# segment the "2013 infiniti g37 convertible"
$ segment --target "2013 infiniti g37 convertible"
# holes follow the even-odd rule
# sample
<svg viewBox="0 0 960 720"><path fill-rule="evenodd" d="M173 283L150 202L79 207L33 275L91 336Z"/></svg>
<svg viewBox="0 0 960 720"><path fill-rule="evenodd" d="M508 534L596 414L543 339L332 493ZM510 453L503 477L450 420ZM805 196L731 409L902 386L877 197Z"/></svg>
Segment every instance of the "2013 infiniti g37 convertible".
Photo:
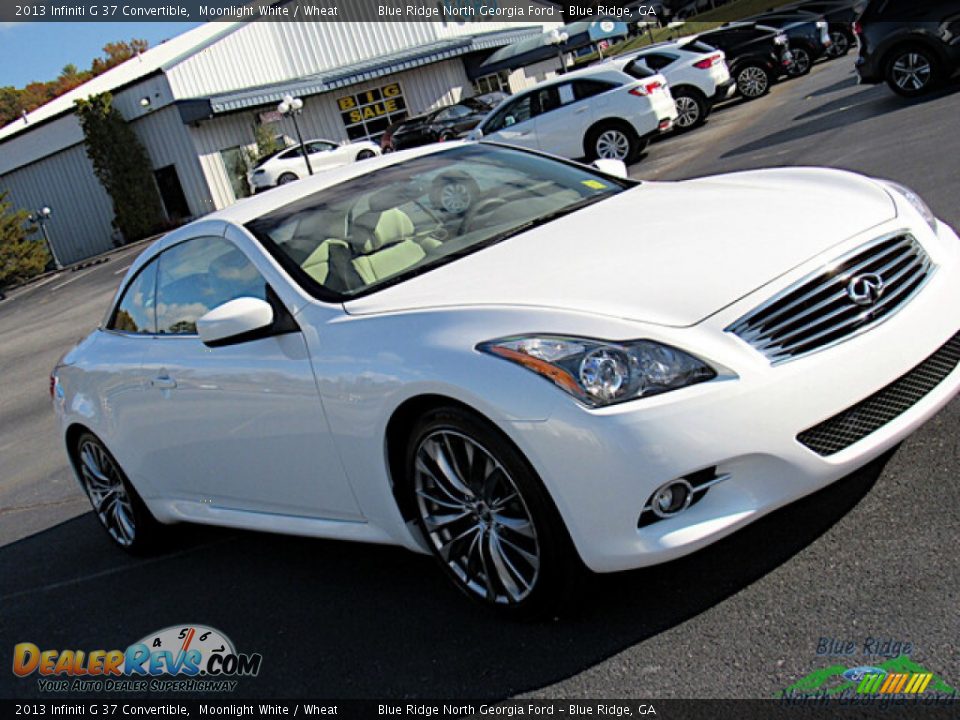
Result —
<svg viewBox="0 0 960 720"><path fill-rule="evenodd" d="M676 183L639 183L529 151L479 142L418 149L342 168L243 202L169 234L142 253L124 280L102 325L65 356L53 373L51 386L67 452L100 521L116 544L136 552L156 543L162 525L183 521L398 545L431 553L461 591L507 613L544 610L578 567L604 572L655 564L694 551L771 511L839 479L898 443L951 399L960 385L960 239L907 188L845 172L815 169L762 170Z"/></svg>

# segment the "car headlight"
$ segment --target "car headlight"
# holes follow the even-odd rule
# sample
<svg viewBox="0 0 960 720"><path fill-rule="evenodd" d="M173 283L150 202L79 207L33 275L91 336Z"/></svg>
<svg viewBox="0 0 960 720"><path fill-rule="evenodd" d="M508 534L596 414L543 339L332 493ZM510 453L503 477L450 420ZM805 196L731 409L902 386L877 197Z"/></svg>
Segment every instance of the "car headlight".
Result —
<svg viewBox="0 0 960 720"><path fill-rule="evenodd" d="M662 393L709 380L717 377L717 372L698 358L671 346L647 340L616 343L580 338L548 336L523 336L491 341L477 345L478 350L512 361L544 377L587 405L599 407Z"/></svg>
<svg viewBox="0 0 960 720"><path fill-rule="evenodd" d="M784 46L788 45L789 41L788 37L784 34L777 34L774 38L774 42L779 45Z"/></svg>
<svg viewBox="0 0 960 720"><path fill-rule="evenodd" d="M886 186L896 192L908 202L924 219L935 234L938 230L938 222L936 217L932 211L919 195L909 188L891 181L885 181Z"/></svg>

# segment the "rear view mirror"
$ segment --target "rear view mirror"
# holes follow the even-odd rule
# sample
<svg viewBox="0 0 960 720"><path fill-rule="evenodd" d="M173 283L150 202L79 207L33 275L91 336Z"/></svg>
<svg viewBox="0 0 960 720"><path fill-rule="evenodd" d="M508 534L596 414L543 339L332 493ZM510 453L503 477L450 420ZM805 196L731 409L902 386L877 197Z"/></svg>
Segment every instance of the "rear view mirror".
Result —
<svg viewBox="0 0 960 720"><path fill-rule="evenodd" d="M256 333L270 327L274 320L274 311L270 304L260 298L242 297L230 301L214 308L197 320L197 329L203 344L214 347L238 343L257 337Z"/></svg>
<svg viewBox="0 0 960 720"><path fill-rule="evenodd" d="M626 164L623 161L614 159L596 159L592 165L599 171L608 175L623 179L628 179L628 172Z"/></svg>

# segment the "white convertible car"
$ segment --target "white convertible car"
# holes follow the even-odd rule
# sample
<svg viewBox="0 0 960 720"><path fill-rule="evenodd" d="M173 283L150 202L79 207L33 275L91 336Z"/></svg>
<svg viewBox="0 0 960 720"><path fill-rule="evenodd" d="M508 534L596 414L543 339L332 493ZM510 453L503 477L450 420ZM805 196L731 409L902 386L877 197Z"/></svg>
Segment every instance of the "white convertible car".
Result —
<svg viewBox="0 0 960 720"><path fill-rule="evenodd" d="M341 144L330 140L316 139L304 141L303 148L297 145L278 152L261 161L248 172L247 179L252 191L257 192L298 180L310 176L310 170L316 173L380 155L381 151L378 145L369 141ZM304 157L304 150L310 162L309 170Z"/></svg>
<svg viewBox="0 0 960 720"><path fill-rule="evenodd" d="M117 545L137 552L162 542L162 525L187 522L399 545L433 554L452 582L468 595L510 614L546 610L581 567L604 573L660 563L703 547L773 510L824 487L893 447L949 402L960 386L960 240L913 192L892 183L825 169L770 169L674 183L636 182L526 150L485 143L455 143L406 151L342 168L248 200L166 235L142 254L127 274L101 326L67 354L52 373L51 391L69 459L103 526ZM451 187L463 203L444 204Z"/></svg>

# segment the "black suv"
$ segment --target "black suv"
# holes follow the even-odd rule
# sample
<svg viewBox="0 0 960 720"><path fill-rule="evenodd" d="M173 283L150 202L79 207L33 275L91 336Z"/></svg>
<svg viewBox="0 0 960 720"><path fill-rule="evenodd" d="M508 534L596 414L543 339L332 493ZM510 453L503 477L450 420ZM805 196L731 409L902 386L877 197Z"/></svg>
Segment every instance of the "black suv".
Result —
<svg viewBox="0 0 960 720"><path fill-rule="evenodd" d="M834 58L846 55L852 47L856 46L856 37L853 32L852 25L857 16L854 6L854 0L802 0L792 5L779 8L777 12L788 12L801 11L814 13L822 16L828 23L832 43L828 51L828 56Z"/></svg>
<svg viewBox="0 0 960 720"><path fill-rule="evenodd" d="M956 73L960 67L960 4L955 0L868 0L854 27L860 42L860 53L856 66L861 82L871 84L886 81L894 92L905 97L915 97L925 93Z"/></svg>
<svg viewBox="0 0 960 720"><path fill-rule="evenodd" d="M827 21L820 15L802 11L791 13L770 13L753 17L753 21L775 28L787 35L794 61L788 69L788 74L792 77L798 77L810 72L815 62L826 55L832 42Z"/></svg>
<svg viewBox="0 0 960 720"><path fill-rule="evenodd" d="M740 22L727 25L718 29L698 35L696 41L724 51L726 60L741 96L749 100L764 96L770 89L771 85L788 72L793 60L786 35L773 28L752 22Z"/></svg>
<svg viewBox="0 0 960 720"><path fill-rule="evenodd" d="M492 105L485 101L475 98L467 98L456 104L442 107L424 115L406 119L389 127L381 137L381 149L386 152L414 147L440 141L450 140L462 137L475 127L492 110Z"/></svg>

